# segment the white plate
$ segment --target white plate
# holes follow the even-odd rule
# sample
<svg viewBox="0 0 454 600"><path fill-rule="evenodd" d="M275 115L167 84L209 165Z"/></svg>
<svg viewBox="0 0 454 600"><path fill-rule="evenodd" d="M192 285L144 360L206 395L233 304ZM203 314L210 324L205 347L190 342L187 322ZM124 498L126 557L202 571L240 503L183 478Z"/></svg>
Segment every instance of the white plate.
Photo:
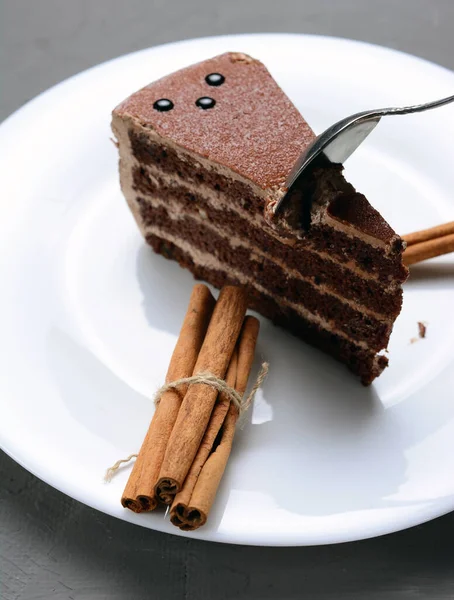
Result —
<svg viewBox="0 0 454 600"><path fill-rule="evenodd" d="M129 469L125 469L109 486L102 482L106 466L138 449L153 411L150 397L163 379L193 282L188 272L152 253L143 242L120 193L117 174L117 152L110 140L110 110L122 99L145 84L180 67L228 50L244 51L262 59L317 132L342 116L367 108L421 102L453 94L454 74L420 59L378 47L345 40L295 35L249 35L195 40L154 48L113 60L70 79L33 100L0 127L2 199L0 205L0 377L0 444L14 459L48 483L80 501L112 515L157 530L179 533L160 512L138 516L121 508L119 500ZM367 390L342 366L264 321L257 354L270 361L270 376L251 413L250 422L237 436L234 450L208 525L189 536L225 542L276 545L324 544L376 536L425 521L454 509L454 318L454 258L446 256L416 269L405 289L404 308L396 324L389 350L390 368ZM425 114L385 119L347 166L347 175L401 234L454 218L454 113L451 107ZM417 332L417 321L427 321L427 338L410 345Z"/></svg>

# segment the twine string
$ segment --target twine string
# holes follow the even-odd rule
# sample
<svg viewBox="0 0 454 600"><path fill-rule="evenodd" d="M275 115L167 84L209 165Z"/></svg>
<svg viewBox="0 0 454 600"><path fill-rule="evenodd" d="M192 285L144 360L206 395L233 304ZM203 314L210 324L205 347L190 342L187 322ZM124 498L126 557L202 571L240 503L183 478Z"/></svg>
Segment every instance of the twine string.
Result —
<svg viewBox="0 0 454 600"><path fill-rule="evenodd" d="M227 385L226 381L208 372L204 372L188 377L179 379L161 386L156 392L154 396L154 402L157 407L164 393L172 389L176 389L180 386L194 384L204 384L209 386L226 395L238 410L240 417L249 409L258 390L268 374L269 364L265 361L261 366L259 373L253 386L245 400L233 387ZM104 480L107 484L117 473L121 466L128 463L138 456L138 454L131 454L126 458L117 460L114 465L108 468L105 474Z"/></svg>
<svg viewBox="0 0 454 600"><path fill-rule="evenodd" d="M105 483L109 483L115 475L117 471L118 471L122 464L126 464L133 460L131 459L137 458L138 454L130 454L129 456L123 459L117 460L112 466L107 469L104 478Z"/></svg>

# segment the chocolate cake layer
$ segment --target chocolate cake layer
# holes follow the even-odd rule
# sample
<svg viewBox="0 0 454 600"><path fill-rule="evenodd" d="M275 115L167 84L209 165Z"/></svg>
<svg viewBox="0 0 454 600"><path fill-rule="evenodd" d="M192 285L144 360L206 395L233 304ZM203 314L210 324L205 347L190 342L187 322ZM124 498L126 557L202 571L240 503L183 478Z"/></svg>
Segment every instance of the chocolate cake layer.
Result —
<svg viewBox="0 0 454 600"><path fill-rule="evenodd" d="M174 149L151 142L144 136L130 131L129 135L133 154L139 163L159 168L163 173L176 176L178 179L202 183L214 191L224 194L229 197L233 211L237 212L239 207L252 215L263 215L264 207L263 197L257 196L252 188L243 182L231 179L216 171L200 171L200 165L192 158L184 153L184 161ZM392 253L388 254L386 246L374 247L358 238L328 226L323 223L314 223L311 227L309 234L295 243L295 247L315 248L319 251L328 253L343 263L354 262L361 269L385 282L389 281L390 276L397 282L405 281L409 273L401 262L402 241L398 238L397 247L393 248ZM342 215L342 204L350 202L356 195L354 188L344 180L339 167L334 167L324 171L323 175L327 180L327 185L322 188L326 194L331 187L332 200L336 199L336 209L332 216ZM363 214L364 226L369 232L375 211L370 210L370 214ZM283 237L286 232L278 231ZM146 170L141 173L146 178ZM264 227L267 221L263 218ZM146 186L146 181L141 182ZM136 181L138 188L140 184Z"/></svg>
<svg viewBox="0 0 454 600"><path fill-rule="evenodd" d="M402 298L402 289L394 285L390 291L385 290L382 284L373 279L366 280L353 271L336 262L329 260L304 247L287 246L261 229L252 226L246 219L242 219L236 212L224 209L215 209L204 196L194 194L182 186L167 187L164 180L149 177L143 168L136 167L133 172L134 188L143 194L140 212L145 226L155 223L155 215L146 200L147 195L160 199L165 205L173 208L176 216L176 207L189 216L197 216L211 226L216 227L227 236L244 239L250 246L250 253L254 253L256 248L271 259L296 271L304 270L304 276L311 279L315 285L325 285L337 293L355 302L359 302L372 311L394 318L400 313ZM198 228L199 224L194 224L194 230Z"/></svg>
<svg viewBox="0 0 454 600"><path fill-rule="evenodd" d="M240 206L251 214L258 214L263 213L264 205L263 195L256 196L251 186L241 181L234 180L216 171L200 171L201 164L188 154L163 145L149 138L146 133L130 129L129 136L133 155L137 158L140 164L158 167L159 171L172 175L176 175L181 179L205 184L218 191L228 192L232 197L235 206ZM356 226L359 230L384 242L392 241L397 243L392 249L398 253L402 248L402 240L396 236L391 227L381 219L378 212L371 206L363 195L357 194L353 186L345 180L342 174L343 169L342 165L333 165L326 168L317 170L309 176L313 176L316 182L312 190L316 195L330 190L340 193L334 195L329 207L329 214L345 224ZM326 185L320 185L323 178ZM319 198L315 197L312 201L317 202ZM311 188L311 181L306 185Z"/></svg>
<svg viewBox="0 0 454 600"><path fill-rule="evenodd" d="M223 238L217 235L214 231L196 224L189 217L175 222L164 207L160 207L152 210L155 221L166 238L175 237L188 242L195 248L216 258L221 263L232 269L241 272L244 276L260 285L274 295L288 300L303 307L313 314L322 316L336 328L354 340L366 342L372 350L378 351L387 345L391 329L391 323L381 321L361 311L361 306L354 308L334 296L324 293L306 281L288 277L281 267L264 258L258 260L250 259L250 253L239 247L233 251Z"/></svg>
<svg viewBox="0 0 454 600"><path fill-rule="evenodd" d="M192 181L197 184L205 184L214 190L229 194L233 204L252 214L257 214L258 211L263 211L263 198L257 197L250 185L241 181L232 179L214 171L210 172L200 169L200 164L190 156L184 153L184 160L181 160L181 156L172 148L150 140L144 133L140 133L130 130L129 135L133 155L141 165L157 167L160 172L170 175L175 175L179 178L186 181Z"/></svg>
<svg viewBox="0 0 454 600"><path fill-rule="evenodd" d="M327 332L316 325L307 321L290 308L281 306L272 298L259 293L252 287L249 291L251 308L270 319L275 323L283 327L312 345L329 354L349 367L351 371L360 377L363 384L368 385L377 376L381 373L388 363L388 359L384 356L376 356L376 354L334 333ZM174 244L155 235L147 235L146 240L152 247L154 251L169 259L176 260L183 267L191 271L195 278L211 282L215 286L220 288L224 285L243 285L243 283L225 271L218 271L196 264L190 255Z"/></svg>

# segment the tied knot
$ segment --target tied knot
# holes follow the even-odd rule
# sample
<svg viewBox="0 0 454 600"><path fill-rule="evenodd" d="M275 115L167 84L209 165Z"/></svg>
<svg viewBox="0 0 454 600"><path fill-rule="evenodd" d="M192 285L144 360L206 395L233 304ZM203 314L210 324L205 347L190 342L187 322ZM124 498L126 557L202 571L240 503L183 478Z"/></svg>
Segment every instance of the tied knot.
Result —
<svg viewBox="0 0 454 600"><path fill-rule="evenodd" d="M261 366L259 373L251 390L246 399L222 379L209 372L202 372L189 377L179 379L164 385L157 390L154 396L154 402L157 407L164 393L172 389L176 389L184 385L197 384L204 384L212 387L220 393L225 394L236 407L240 415L244 414L249 408L254 398L256 393L262 384L268 373L269 364L265 361ZM139 455L131 454L127 458L119 460L106 471L104 479L105 482L109 483L123 463L128 463Z"/></svg>
<svg viewBox="0 0 454 600"><path fill-rule="evenodd" d="M268 373L268 363L263 363L256 381L250 393L244 401L243 396L237 392L234 388L228 385L226 381L208 372L201 372L189 377L179 379L164 385L155 392L154 401L157 407L164 393L172 389L176 389L184 385L199 384L207 385L226 395L235 406L240 414L244 413L250 406L257 391Z"/></svg>

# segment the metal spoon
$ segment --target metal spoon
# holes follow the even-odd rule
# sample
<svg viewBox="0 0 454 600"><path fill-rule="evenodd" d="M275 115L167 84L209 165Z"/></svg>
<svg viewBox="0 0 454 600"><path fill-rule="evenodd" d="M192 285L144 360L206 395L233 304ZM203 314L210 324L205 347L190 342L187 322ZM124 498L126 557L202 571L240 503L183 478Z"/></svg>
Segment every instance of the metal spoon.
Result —
<svg viewBox="0 0 454 600"><path fill-rule="evenodd" d="M389 108L364 111L343 119L331 126L315 139L313 143L302 153L290 174L286 182L287 193L278 201L274 208L274 215L280 210L291 194L301 189L304 180L311 168L320 162L340 164L346 161L368 136L383 116L402 115L419 112L439 107L454 101L454 95L446 98L423 104L398 108ZM310 223L310 213L312 202L311 194L302 194L304 203L303 210L303 223L307 228Z"/></svg>

